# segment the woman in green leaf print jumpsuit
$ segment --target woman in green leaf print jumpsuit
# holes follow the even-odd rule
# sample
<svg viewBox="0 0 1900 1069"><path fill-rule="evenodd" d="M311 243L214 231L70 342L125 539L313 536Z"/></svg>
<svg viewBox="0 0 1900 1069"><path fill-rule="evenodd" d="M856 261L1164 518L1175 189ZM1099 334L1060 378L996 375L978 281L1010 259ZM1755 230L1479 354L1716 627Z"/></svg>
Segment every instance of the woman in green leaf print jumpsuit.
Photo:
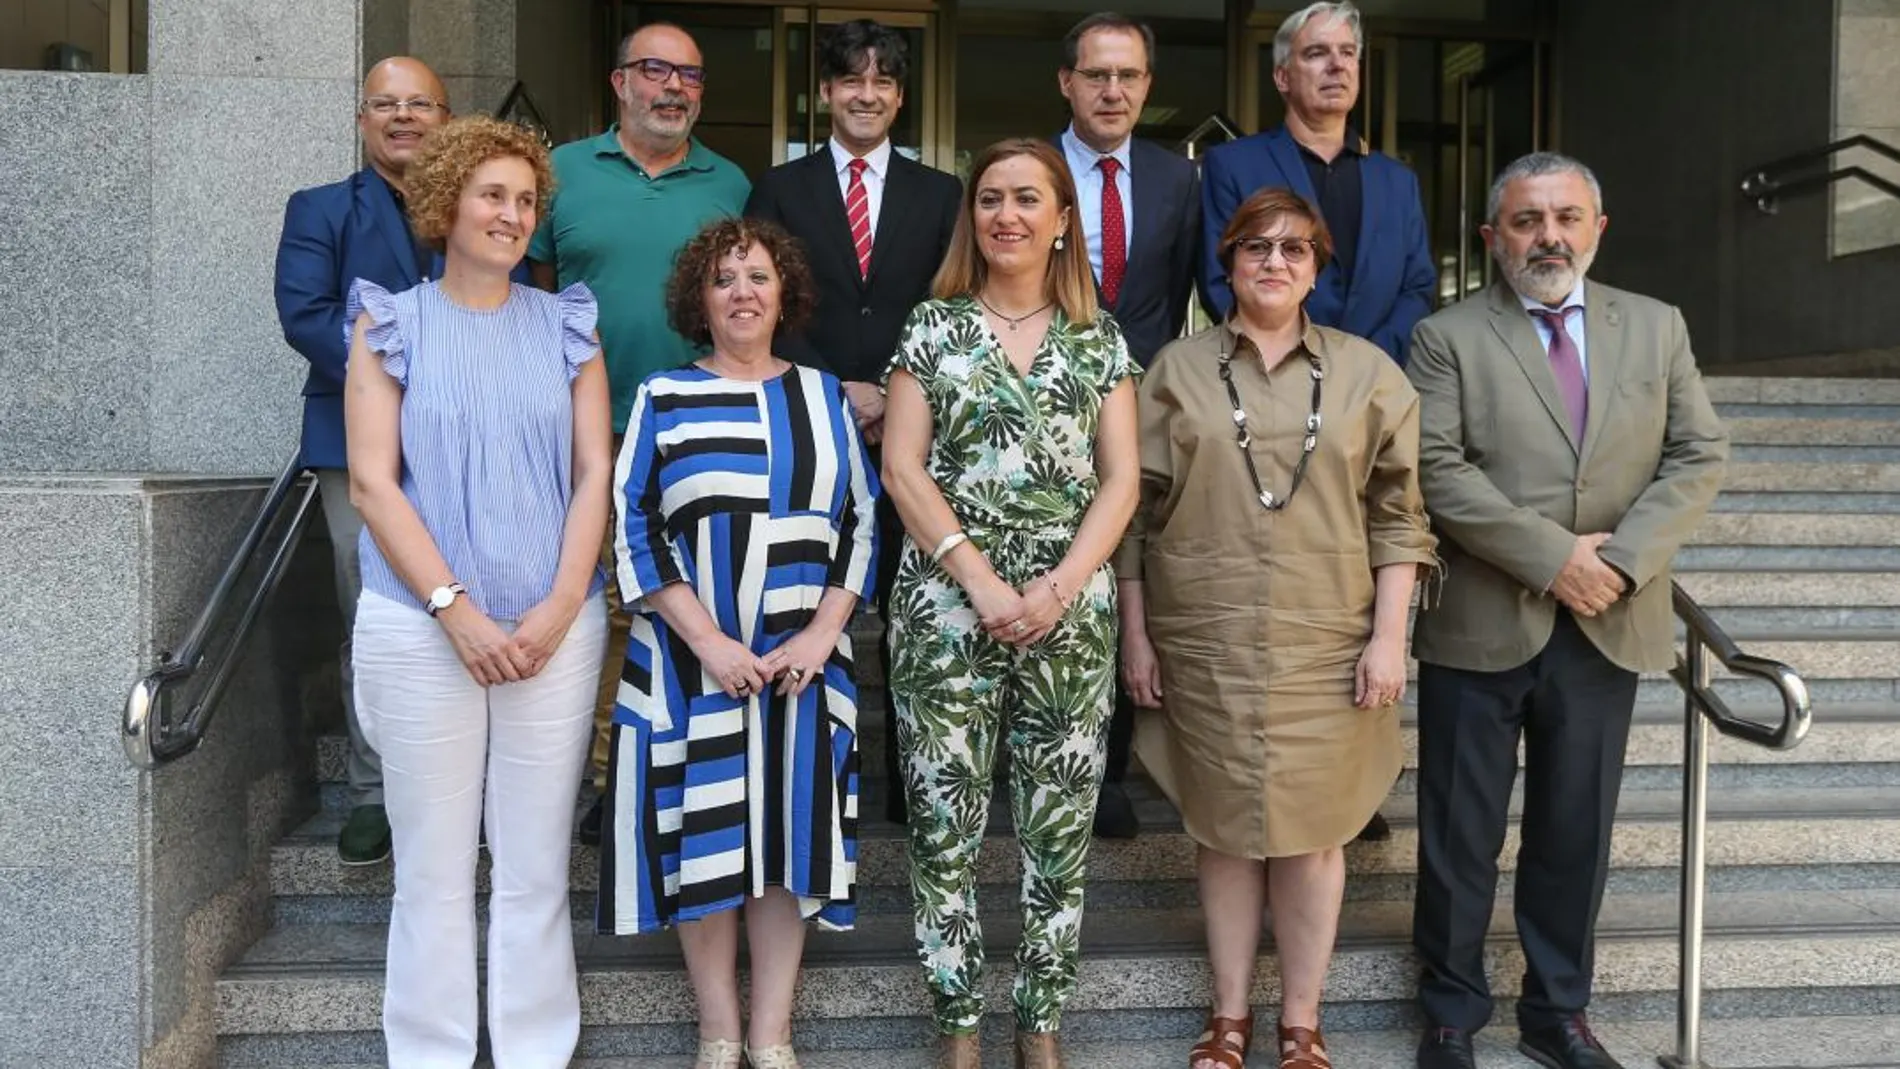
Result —
<svg viewBox="0 0 1900 1069"><path fill-rule="evenodd" d="M975 861L983 835L998 744L1007 743L1012 757L1010 801L1023 859L1022 930L1014 992L1018 1066L1060 1069L1056 1036L1063 1004L1075 988L1086 856L1102 773L1117 640L1113 577L1106 564L1133 512L1139 479L1132 361L1112 319L1098 311L1071 180L1064 161L1044 142L1014 139L988 148L976 161L952 245L929 300L914 310L891 366L884 447L884 479L908 534L891 594L892 692L907 801L916 928L942 1041L940 1068L976 1069L984 957L976 911Z"/></svg>

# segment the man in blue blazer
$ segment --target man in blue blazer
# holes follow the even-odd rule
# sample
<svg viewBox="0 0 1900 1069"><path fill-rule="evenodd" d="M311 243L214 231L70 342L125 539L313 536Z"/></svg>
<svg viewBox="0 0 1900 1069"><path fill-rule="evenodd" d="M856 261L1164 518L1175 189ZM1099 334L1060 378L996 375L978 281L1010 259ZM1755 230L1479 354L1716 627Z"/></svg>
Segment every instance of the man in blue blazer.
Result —
<svg viewBox="0 0 1900 1069"><path fill-rule="evenodd" d="M1335 257L1320 274L1305 307L1312 321L1367 338L1403 366L1412 328L1434 308L1437 279L1416 176L1404 165L1372 150L1347 123L1358 98L1363 35L1359 12L1350 2L1311 4L1287 18L1275 36L1273 78L1287 108L1284 126L1210 149L1203 162L1204 229L1200 277L1200 297L1213 316L1224 317L1231 309L1231 290L1217 256L1219 239L1238 205L1261 187L1289 188L1318 206L1334 239Z"/></svg>
<svg viewBox="0 0 1900 1069"><path fill-rule="evenodd" d="M1131 355L1145 368L1181 332L1190 297L1200 225L1200 201L1194 164L1183 156L1132 136L1151 86L1155 40L1151 27L1118 14L1097 12L1081 20L1065 35L1058 87L1070 105L1072 122L1056 140L1075 180L1084 233L1101 303L1119 324ZM1122 784L1129 763L1135 712L1123 688L1119 687L1110 727L1106 771L1094 821L1095 834L1113 839L1137 836L1140 823Z"/></svg>
<svg viewBox="0 0 1900 1069"><path fill-rule="evenodd" d="M339 182L298 191L289 198L276 262L274 296L285 340L311 364L304 388L305 405L301 444L302 463L316 472L335 557L336 584L346 632L342 655L342 694L351 745L347 771L353 808L337 842L340 860L347 865L374 865L390 855L390 833L383 807L381 760L364 738L356 718L348 634L360 588L357 548L363 520L350 503L344 428L343 396L349 326L344 320L346 291L353 279L365 278L395 293L440 274L440 256L412 235L403 210L403 175L425 133L449 118L446 93L438 77L419 60L392 57L377 64L366 78L356 114L368 167Z"/></svg>

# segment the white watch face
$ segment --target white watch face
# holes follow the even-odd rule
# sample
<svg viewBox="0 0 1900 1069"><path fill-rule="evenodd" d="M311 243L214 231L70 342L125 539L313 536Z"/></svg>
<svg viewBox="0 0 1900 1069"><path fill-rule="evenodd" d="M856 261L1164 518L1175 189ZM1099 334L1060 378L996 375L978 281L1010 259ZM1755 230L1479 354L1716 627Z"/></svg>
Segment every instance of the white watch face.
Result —
<svg viewBox="0 0 1900 1069"><path fill-rule="evenodd" d="M431 605L438 610L445 609L453 603L456 594L450 587L438 587L432 592L430 600Z"/></svg>

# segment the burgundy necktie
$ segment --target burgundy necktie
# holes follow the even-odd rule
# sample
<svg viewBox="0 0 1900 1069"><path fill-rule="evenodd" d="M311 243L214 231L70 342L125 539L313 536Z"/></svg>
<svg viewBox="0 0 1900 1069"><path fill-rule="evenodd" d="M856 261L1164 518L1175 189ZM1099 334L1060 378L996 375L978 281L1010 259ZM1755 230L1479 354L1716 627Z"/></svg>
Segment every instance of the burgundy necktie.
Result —
<svg viewBox="0 0 1900 1069"><path fill-rule="evenodd" d="M869 164L863 158L853 158L848 165L850 174L845 199L846 212L862 280L867 277L872 251L872 235L868 195L863 182L863 173Z"/></svg>
<svg viewBox="0 0 1900 1069"><path fill-rule="evenodd" d="M1576 305L1559 310L1537 309L1530 313L1549 327L1551 334L1548 355L1559 390L1569 414L1576 441L1582 444L1588 417L1588 391L1580 354L1565 325L1570 312L1583 310Z"/></svg>
<svg viewBox="0 0 1900 1069"><path fill-rule="evenodd" d="M1101 242L1102 268L1101 285L1104 301L1110 308L1116 304L1126 268L1126 236L1122 201L1116 179L1120 166L1119 160L1111 156L1105 156L1098 159L1103 181L1101 204L1102 237Z"/></svg>

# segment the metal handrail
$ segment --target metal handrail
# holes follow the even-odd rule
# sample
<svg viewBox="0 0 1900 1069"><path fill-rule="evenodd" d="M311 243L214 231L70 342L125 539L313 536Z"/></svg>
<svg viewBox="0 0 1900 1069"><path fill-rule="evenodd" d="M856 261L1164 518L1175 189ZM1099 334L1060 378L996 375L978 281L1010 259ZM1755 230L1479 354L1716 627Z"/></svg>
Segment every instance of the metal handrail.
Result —
<svg viewBox="0 0 1900 1069"><path fill-rule="evenodd" d="M1224 135L1226 141L1238 140L1244 135L1236 123L1219 113L1213 113L1197 125L1179 141L1180 151L1191 160L1198 159L1203 151L1201 144L1209 135L1218 132Z"/></svg>
<svg viewBox="0 0 1900 1069"><path fill-rule="evenodd" d="M1900 149L1868 135L1859 134L1832 142L1820 147L1781 158L1752 169L1743 177L1740 187L1742 193L1764 214L1775 214L1778 210L1778 199L1783 196L1823 187L1848 178L1856 178L1893 197L1900 198L1900 185L1857 165L1833 168L1820 172L1783 176L1781 172L1810 170L1815 164L1824 164L1839 152L1862 148L1900 164Z"/></svg>
<svg viewBox="0 0 1900 1069"><path fill-rule="evenodd" d="M543 144L551 147L552 141L546 119L529 92L525 82L516 80L493 113L498 118L526 126L536 133Z"/></svg>
<svg viewBox="0 0 1900 1069"><path fill-rule="evenodd" d="M1770 749L1790 750L1804 739L1813 721L1808 686L1789 665L1745 653L1680 585L1672 585L1674 612L1686 628L1686 643L1671 674L1685 693L1684 810L1682 854L1680 957L1677 1050L1658 1059L1666 1069L1706 1069L1699 1052L1702 981L1701 971L1706 867L1705 854L1709 729ZM1713 689L1713 658L1732 673L1763 679L1774 685L1783 702L1780 723L1766 724L1738 716Z"/></svg>
<svg viewBox="0 0 1900 1069"><path fill-rule="evenodd" d="M295 457L268 490L258 512L177 650L163 655L157 668L134 684L126 701L121 742L130 763L148 771L193 752L202 742L234 667L263 607L281 581L308 524L318 485ZM228 616L241 579L261 553L268 561L223 644L210 656L206 650L216 627ZM177 686L195 677L201 669L207 671L205 686L197 700L182 717L174 717L170 697ZM292 509L288 524L278 524L287 508ZM274 529L277 537L266 542Z"/></svg>

